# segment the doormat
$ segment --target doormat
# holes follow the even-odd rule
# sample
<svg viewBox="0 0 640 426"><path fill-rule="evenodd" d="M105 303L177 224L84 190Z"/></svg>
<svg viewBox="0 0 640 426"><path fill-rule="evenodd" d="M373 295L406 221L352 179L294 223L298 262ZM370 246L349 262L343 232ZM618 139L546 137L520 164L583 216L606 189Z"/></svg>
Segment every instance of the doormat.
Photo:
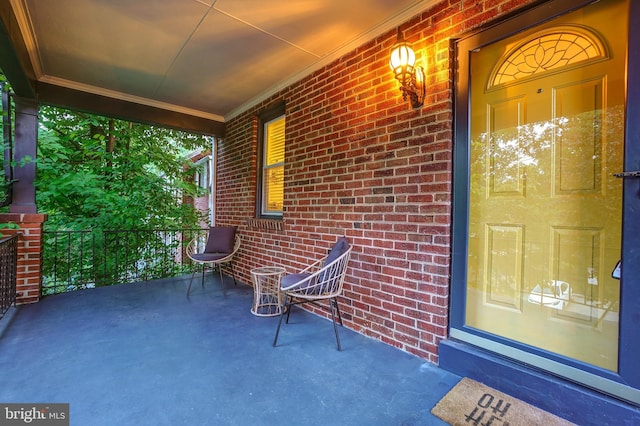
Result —
<svg viewBox="0 0 640 426"><path fill-rule="evenodd" d="M473 380L464 377L455 387L438 402L431 412L452 426L539 426L576 426L570 422Z"/></svg>

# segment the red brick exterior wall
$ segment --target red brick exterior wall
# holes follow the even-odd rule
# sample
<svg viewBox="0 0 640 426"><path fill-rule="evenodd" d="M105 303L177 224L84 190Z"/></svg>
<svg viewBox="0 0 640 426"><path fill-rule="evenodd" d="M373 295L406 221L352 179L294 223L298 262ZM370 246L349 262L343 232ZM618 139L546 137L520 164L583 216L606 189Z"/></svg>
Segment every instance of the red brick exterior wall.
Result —
<svg viewBox="0 0 640 426"><path fill-rule="evenodd" d="M200 223L200 226L205 228L209 226L208 218L209 204L209 194L199 197L195 197L193 200L193 204L194 208L203 213L207 213L207 220Z"/></svg>
<svg viewBox="0 0 640 426"><path fill-rule="evenodd" d="M427 97L423 108L414 110L404 101L388 65L389 52L396 39L395 29L373 40L229 121L225 140L220 143L218 155L217 223L238 225L245 242L236 265L243 282L250 283L250 269L265 264L283 264L290 271L324 255L339 235L347 235L354 247L340 307L347 327L433 362L437 362L438 342L447 336L450 275L453 123L453 58L452 40L535 1L531 0L446 0L400 26L406 40L412 43L419 61L426 65ZM248 221L255 217L257 124L256 114L283 99L286 103L285 214L282 229L266 229Z"/></svg>
<svg viewBox="0 0 640 426"><path fill-rule="evenodd" d="M41 296L42 274L42 228L47 219L47 215L41 214L31 214L11 213L7 214L0 214L0 223L14 223L20 226L20 230L6 229L1 230L3 235L12 235L19 232L21 235L18 241L18 260L16 290L16 304L22 304L31 303L39 301Z"/></svg>

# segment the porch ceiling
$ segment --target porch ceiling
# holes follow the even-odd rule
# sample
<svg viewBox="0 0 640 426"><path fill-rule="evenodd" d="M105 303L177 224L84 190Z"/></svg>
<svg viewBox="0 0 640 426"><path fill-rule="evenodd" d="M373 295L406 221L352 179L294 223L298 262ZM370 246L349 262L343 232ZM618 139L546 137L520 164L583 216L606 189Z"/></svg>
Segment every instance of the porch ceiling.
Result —
<svg viewBox="0 0 640 426"><path fill-rule="evenodd" d="M140 0L133 1L117 0L9 0L17 28L10 37L20 36L22 40L12 43L27 50L21 57L29 62L26 72L36 81L35 88L46 93L83 93L179 113L219 122L223 122L282 88L334 60L363 43L390 30L429 7L437 0Z"/></svg>

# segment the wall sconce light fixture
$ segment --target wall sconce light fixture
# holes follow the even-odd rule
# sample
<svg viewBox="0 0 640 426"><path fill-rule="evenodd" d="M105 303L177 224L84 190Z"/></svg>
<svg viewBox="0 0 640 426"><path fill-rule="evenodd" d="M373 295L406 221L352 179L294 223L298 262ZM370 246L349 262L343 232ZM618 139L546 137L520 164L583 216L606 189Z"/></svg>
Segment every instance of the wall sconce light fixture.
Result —
<svg viewBox="0 0 640 426"><path fill-rule="evenodd" d="M421 66L415 66L416 56L409 43L404 40L400 29L398 29L397 41L394 45L391 50L390 60L389 64L401 86L400 90L402 91L404 101L409 97L411 104L414 109L423 106L425 94L424 71Z"/></svg>

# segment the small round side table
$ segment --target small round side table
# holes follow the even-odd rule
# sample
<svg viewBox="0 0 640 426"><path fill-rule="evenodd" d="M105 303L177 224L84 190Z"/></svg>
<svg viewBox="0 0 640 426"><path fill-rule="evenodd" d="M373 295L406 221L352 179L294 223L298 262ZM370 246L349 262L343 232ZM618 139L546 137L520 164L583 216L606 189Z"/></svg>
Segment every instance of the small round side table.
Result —
<svg viewBox="0 0 640 426"><path fill-rule="evenodd" d="M277 316L281 314L282 306L282 294L280 290L280 280L286 274L286 270L282 267L272 266L266 266L253 269L251 272L254 285L254 298L251 312L257 316Z"/></svg>

